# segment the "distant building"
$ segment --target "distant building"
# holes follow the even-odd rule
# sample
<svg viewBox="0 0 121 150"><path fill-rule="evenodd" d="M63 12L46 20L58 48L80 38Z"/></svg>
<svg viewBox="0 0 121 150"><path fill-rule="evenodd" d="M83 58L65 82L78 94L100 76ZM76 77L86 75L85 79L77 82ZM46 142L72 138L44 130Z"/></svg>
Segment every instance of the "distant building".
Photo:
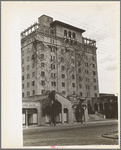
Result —
<svg viewBox="0 0 121 150"><path fill-rule="evenodd" d="M88 110L89 113L94 112L98 112L102 114L105 114L107 118L118 118L118 97L113 94L100 93L99 95L101 96L97 98L93 98L89 103L88 101ZM91 107L91 110L89 110L90 109Z"/></svg>
<svg viewBox="0 0 121 150"><path fill-rule="evenodd" d="M83 37L82 34L85 30L73 26L56 20L54 21L50 16L43 15L38 18L38 23L35 23L27 29L21 33L21 48L22 70L22 95L23 99L25 99L34 96L41 95L45 95L49 91L53 90L62 95L71 101L71 97L74 105L77 101L76 96L83 99L90 98L99 97L98 77L97 66L97 58L96 51L97 49L95 40L88 39Z"/></svg>

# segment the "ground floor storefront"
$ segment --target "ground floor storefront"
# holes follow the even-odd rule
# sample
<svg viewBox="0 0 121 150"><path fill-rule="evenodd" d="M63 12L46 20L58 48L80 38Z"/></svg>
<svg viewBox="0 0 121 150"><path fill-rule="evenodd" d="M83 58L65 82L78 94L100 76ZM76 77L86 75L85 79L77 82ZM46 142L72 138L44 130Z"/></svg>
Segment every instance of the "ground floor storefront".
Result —
<svg viewBox="0 0 121 150"><path fill-rule="evenodd" d="M43 116L42 113L42 103L43 97L41 96L34 96L36 97L31 97L23 100L22 105L22 121L23 125L29 126L30 125L43 125L50 124L51 122L51 118L47 116ZM56 123L72 123L77 121L77 117L75 115L75 111L77 104L74 103L70 101L64 97L59 94L56 94L56 98L59 102L61 107L60 108L60 112L56 117ZM82 116L83 121L88 121L88 111L87 106L84 111L84 113L83 118Z"/></svg>

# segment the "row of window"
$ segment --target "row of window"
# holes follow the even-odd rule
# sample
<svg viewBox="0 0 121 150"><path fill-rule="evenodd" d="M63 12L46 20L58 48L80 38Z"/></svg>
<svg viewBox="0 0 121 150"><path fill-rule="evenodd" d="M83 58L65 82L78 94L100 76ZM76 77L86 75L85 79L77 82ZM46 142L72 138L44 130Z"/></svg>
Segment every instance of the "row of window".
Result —
<svg viewBox="0 0 121 150"><path fill-rule="evenodd" d="M27 97L30 96L30 91L27 91ZM32 93L32 95L35 95L35 90L33 90ZM24 92L22 92L22 97L25 97Z"/></svg>
<svg viewBox="0 0 121 150"><path fill-rule="evenodd" d="M44 59L44 54L40 54L39 59ZM26 61L29 62L30 61L30 57L31 56L27 56ZM35 59L35 55L31 55L33 56L31 58L34 59ZM22 59L22 64L24 64L24 59Z"/></svg>
<svg viewBox="0 0 121 150"><path fill-rule="evenodd" d="M27 76L27 79L30 79L30 74L25 75ZM35 72L32 72L32 77L35 77ZM22 75L22 80L26 79L24 77L26 76Z"/></svg>
<svg viewBox="0 0 121 150"><path fill-rule="evenodd" d="M32 81L31 84L31 86L35 86L35 81ZM30 82L27 83L27 88L30 87ZM25 87L23 83L22 85L22 89L26 88Z"/></svg>
<svg viewBox="0 0 121 150"><path fill-rule="evenodd" d="M30 91L27 91L27 97L30 96ZM41 93L42 95L45 94L45 90L42 90ZM65 95L67 93L65 91L61 91L63 92L61 93ZM32 93L32 95L35 95L35 90L33 90ZM24 97L25 96L23 91L22 93L22 97ZM83 96L83 94L84 93L80 92L80 96ZM90 96L90 93L88 91L87 96ZM94 93L94 96L97 97L97 93ZM77 92L73 91L73 95L77 94L75 93Z"/></svg>
<svg viewBox="0 0 121 150"><path fill-rule="evenodd" d="M29 47L26 51L27 54L30 53L30 49ZM25 51L23 49L22 52L22 56L24 56Z"/></svg>
<svg viewBox="0 0 121 150"><path fill-rule="evenodd" d="M72 34L71 31L66 32L68 31L66 30L64 30L64 37L68 37L67 36L71 38L75 38L74 39L76 38L76 34L73 32Z"/></svg>

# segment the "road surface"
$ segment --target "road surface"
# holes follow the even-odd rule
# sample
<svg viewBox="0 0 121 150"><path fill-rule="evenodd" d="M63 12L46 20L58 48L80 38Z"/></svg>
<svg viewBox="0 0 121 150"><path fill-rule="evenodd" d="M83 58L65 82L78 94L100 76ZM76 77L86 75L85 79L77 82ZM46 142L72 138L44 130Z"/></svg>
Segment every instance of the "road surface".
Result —
<svg viewBox="0 0 121 150"><path fill-rule="evenodd" d="M54 145L59 146L66 145L64 146L79 145L118 145L118 139L105 138L101 136L108 132L116 131L118 130L118 126L117 122L112 122L114 123L105 122L107 123L89 124L82 124L70 126L60 126L44 128L38 128L23 130L23 146L52 146Z"/></svg>

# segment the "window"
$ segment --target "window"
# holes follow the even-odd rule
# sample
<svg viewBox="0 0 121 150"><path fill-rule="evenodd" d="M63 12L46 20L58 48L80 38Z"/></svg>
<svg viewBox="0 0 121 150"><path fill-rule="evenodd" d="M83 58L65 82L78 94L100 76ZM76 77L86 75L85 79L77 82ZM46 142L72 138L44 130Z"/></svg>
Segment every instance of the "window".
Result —
<svg viewBox="0 0 121 150"><path fill-rule="evenodd" d="M27 96L30 96L30 91L27 91Z"/></svg>
<svg viewBox="0 0 121 150"><path fill-rule="evenodd" d="M24 72L24 67L22 67L22 72Z"/></svg>
<svg viewBox="0 0 121 150"><path fill-rule="evenodd" d="M35 84L35 81L32 81L32 86L36 85Z"/></svg>
<svg viewBox="0 0 121 150"><path fill-rule="evenodd" d="M81 61L78 61L78 65L80 66L81 65Z"/></svg>
<svg viewBox="0 0 121 150"><path fill-rule="evenodd" d="M53 64L53 69L55 69L55 64Z"/></svg>
<svg viewBox="0 0 121 150"><path fill-rule="evenodd" d="M24 89L24 84L22 84L22 89Z"/></svg>
<svg viewBox="0 0 121 150"><path fill-rule="evenodd" d="M75 75L72 75L72 79L75 79Z"/></svg>
<svg viewBox="0 0 121 150"><path fill-rule="evenodd" d="M67 36L67 32L68 31L64 30L64 36L68 37Z"/></svg>
<svg viewBox="0 0 121 150"><path fill-rule="evenodd" d="M51 73L51 78L54 79L56 78L56 73Z"/></svg>
<svg viewBox="0 0 121 150"><path fill-rule="evenodd" d="M44 54L41 54L41 59L44 59Z"/></svg>
<svg viewBox="0 0 121 150"><path fill-rule="evenodd" d="M72 83L72 87L75 87L75 83Z"/></svg>
<svg viewBox="0 0 121 150"><path fill-rule="evenodd" d="M65 74L62 74L62 78L65 78Z"/></svg>
<svg viewBox="0 0 121 150"><path fill-rule="evenodd" d="M41 71L41 76L44 77L45 76L45 72Z"/></svg>
<svg viewBox="0 0 121 150"><path fill-rule="evenodd" d="M41 63L41 67L44 67L44 63Z"/></svg>
<svg viewBox="0 0 121 150"><path fill-rule="evenodd" d="M61 93L65 95L65 91L61 91L63 92Z"/></svg>
<svg viewBox="0 0 121 150"><path fill-rule="evenodd" d="M55 52L56 48L55 50L55 47L52 47L52 51ZM54 41L53 39L53 43L54 45Z"/></svg>
<svg viewBox="0 0 121 150"><path fill-rule="evenodd" d="M92 58L93 62L95 60L93 55Z"/></svg>
<svg viewBox="0 0 121 150"><path fill-rule="evenodd" d="M53 56L53 61L55 61L55 56Z"/></svg>
<svg viewBox="0 0 121 150"><path fill-rule="evenodd" d="M78 69L78 72L81 73L81 69Z"/></svg>
<svg viewBox="0 0 121 150"><path fill-rule="evenodd" d="M86 57L85 55L87 61L88 57L86 54Z"/></svg>
<svg viewBox="0 0 121 150"><path fill-rule="evenodd" d="M51 84L52 86L56 86L56 82L53 82L52 80Z"/></svg>
<svg viewBox="0 0 121 150"><path fill-rule="evenodd" d="M95 93L95 97L97 97L97 93Z"/></svg>
<svg viewBox="0 0 121 150"><path fill-rule="evenodd" d="M96 75L96 73L97 72L93 71L93 75Z"/></svg>
<svg viewBox="0 0 121 150"><path fill-rule="evenodd" d="M53 80L53 73L51 73L51 77Z"/></svg>
<svg viewBox="0 0 121 150"><path fill-rule="evenodd" d="M87 74L89 74L89 71L87 69Z"/></svg>
<svg viewBox="0 0 121 150"><path fill-rule="evenodd" d="M27 88L30 87L30 83L28 81L27 86Z"/></svg>
<svg viewBox="0 0 121 150"><path fill-rule="evenodd" d="M24 59L22 59L22 64L24 64Z"/></svg>
<svg viewBox="0 0 121 150"><path fill-rule="evenodd" d="M56 77L56 73L54 73L54 80Z"/></svg>
<svg viewBox="0 0 121 150"><path fill-rule="evenodd" d="M74 63L74 59L71 59L71 63Z"/></svg>
<svg viewBox="0 0 121 150"><path fill-rule="evenodd" d="M61 49L61 54L65 53L64 52L64 49Z"/></svg>
<svg viewBox="0 0 121 150"><path fill-rule="evenodd" d="M56 86L56 82L54 82L54 86Z"/></svg>
<svg viewBox="0 0 121 150"><path fill-rule="evenodd" d="M30 74L27 74L27 79L30 79Z"/></svg>
<svg viewBox="0 0 121 150"><path fill-rule="evenodd" d="M88 89L90 89L90 86L88 84Z"/></svg>
<svg viewBox="0 0 121 150"><path fill-rule="evenodd" d="M95 64L93 64L93 68L95 68Z"/></svg>
<svg viewBox="0 0 121 150"><path fill-rule="evenodd" d="M88 68L88 64L87 62L87 66Z"/></svg>
<svg viewBox="0 0 121 150"><path fill-rule="evenodd" d="M84 93L80 92L80 96L83 96L83 94Z"/></svg>
<svg viewBox="0 0 121 150"><path fill-rule="evenodd" d="M93 81L96 82L96 79L94 77Z"/></svg>
<svg viewBox="0 0 121 150"><path fill-rule="evenodd" d="M64 71L64 66L61 66L61 70Z"/></svg>
<svg viewBox="0 0 121 150"><path fill-rule="evenodd" d="M88 89L88 86L86 84L86 89Z"/></svg>
<svg viewBox="0 0 121 150"><path fill-rule="evenodd" d="M24 80L24 74L22 77L22 80Z"/></svg>
<svg viewBox="0 0 121 150"><path fill-rule="evenodd" d="M45 90L41 90L42 95L46 94L45 93Z"/></svg>
<svg viewBox="0 0 121 150"><path fill-rule="evenodd" d="M30 66L28 64L27 69L28 70L29 70Z"/></svg>
<svg viewBox="0 0 121 150"><path fill-rule="evenodd" d="M55 69L55 64L51 64L51 69Z"/></svg>
<svg viewBox="0 0 121 150"><path fill-rule="evenodd" d="M71 39L71 32L69 30L68 35Z"/></svg>
<svg viewBox="0 0 121 150"><path fill-rule="evenodd" d="M70 51L70 53L73 57L74 55L74 51Z"/></svg>
<svg viewBox="0 0 121 150"><path fill-rule="evenodd" d="M98 87L94 86L94 90L98 89L96 88Z"/></svg>
<svg viewBox="0 0 121 150"><path fill-rule="evenodd" d="M62 87L65 87L65 82L62 82Z"/></svg>
<svg viewBox="0 0 121 150"><path fill-rule="evenodd" d="M50 43L53 43L54 45L54 40L52 39L50 39Z"/></svg>
<svg viewBox="0 0 121 150"><path fill-rule="evenodd" d="M61 62L64 62L64 58L62 56L61 58Z"/></svg>
<svg viewBox="0 0 121 150"><path fill-rule="evenodd" d="M27 62L30 61L30 57L28 55L27 60Z"/></svg>
<svg viewBox="0 0 121 150"><path fill-rule="evenodd" d="M33 90L33 95L35 95L35 90Z"/></svg>
<svg viewBox="0 0 121 150"><path fill-rule="evenodd" d="M74 31L72 34L74 39L75 39L75 36L76 38Z"/></svg>
<svg viewBox="0 0 121 150"><path fill-rule="evenodd" d="M32 68L36 67L35 66L34 62L32 65Z"/></svg>
<svg viewBox="0 0 121 150"><path fill-rule="evenodd" d="M32 77L36 76L35 75L35 72L32 72Z"/></svg>
<svg viewBox="0 0 121 150"><path fill-rule="evenodd" d="M73 95L75 95L75 91L73 91Z"/></svg>
<svg viewBox="0 0 121 150"><path fill-rule="evenodd" d="M22 94L22 97L24 97L24 91Z"/></svg>
<svg viewBox="0 0 121 150"><path fill-rule="evenodd" d="M45 85L45 81L41 81L41 83L44 87Z"/></svg>
<svg viewBox="0 0 121 150"><path fill-rule="evenodd" d="M82 88L82 86L83 85L79 84L79 88Z"/></svg>
<svg viewBox="0 0 121 150"><path fill-rule="evenodd" d="M79 81L81 81L81 76L79 76Z"/></svg>

